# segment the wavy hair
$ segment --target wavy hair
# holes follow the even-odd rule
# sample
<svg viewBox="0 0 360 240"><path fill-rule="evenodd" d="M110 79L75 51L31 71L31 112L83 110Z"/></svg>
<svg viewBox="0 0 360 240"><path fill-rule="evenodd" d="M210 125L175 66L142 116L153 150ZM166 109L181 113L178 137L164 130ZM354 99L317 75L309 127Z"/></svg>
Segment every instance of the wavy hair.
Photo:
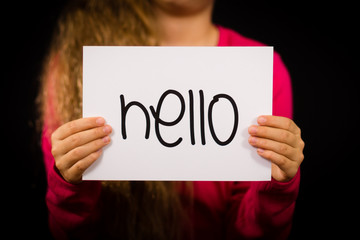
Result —
<svg viewBox="0 0 360 240"><path fill-rule="evenodd" d="M44 64L44 70L41 79L41 89L38 101L41 118L48 126L52 130L61 124L82 117L82 47L96 45L125 45L129 46L144 45L157 45L151 27L151 6L149 1L137 0L72 0L64 9L59 19L50 48L49 53Z"/></svg>
<svg viewBox="0 0 360 240"><path fill-rule="evenodd" d="M48 55L45 60L41 80L41 86L37 100L40 112L40 120L43 129L47 129L46 134L51 134L56 128L62 124L82 117L82 46L87 45L125 45L129 46L150 45L157 45L156 37L153 33L152 22L151 1L137 0L71 0L64 10L59 19L49 51ZM177 189L179 183L169 182L127 182L103 182L101 205L101 224L98 225L103 234L107 238L119 237L123 239L179 239L183 229L185 216L181 201Z"/></svg>

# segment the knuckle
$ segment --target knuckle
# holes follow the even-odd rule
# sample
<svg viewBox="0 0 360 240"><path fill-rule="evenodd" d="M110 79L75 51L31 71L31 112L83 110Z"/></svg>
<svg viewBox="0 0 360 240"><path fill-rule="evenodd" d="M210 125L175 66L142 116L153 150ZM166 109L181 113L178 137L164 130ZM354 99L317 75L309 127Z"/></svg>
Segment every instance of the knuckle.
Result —
<svg viewBox="0 0 360 240"><path fill-rule="evenodd" d="M74 149L70 152L72 153L70 153L73 158L78 159L81 155L81 150L77 148Z"/></svg>
<svg viewBox="0 0 360 240"><path fill-rule="evenodd" d="M80 136L76 135L72 135L70 139L71 144L74 146L80 145L79 144L81 140Z"/></svg>
<svg viewBox="0 0 360 240"><path fill-rule="evenodd" d="M58 147L55 145L53 145L51 149L51 153L53 156L54 157L58 155Z"/></svg>
<svg viewBox="0 0 360 240"><path fill-rule="evenodd" d="M68 128L70 131L71 132L77 132L77 125L75 121L72 121L68 123Z"/></svg>
<svg viewBox="0 0 360 240"><path fill-rule="evenodd" d="M285 166L287 161L286 160L284 157L282 157L278 159L278 163L277 163L279 167L284 167Z"/></svg>
<svg viewBox="0 0 360 240"><path fill-rule="evenodd" d="M289 147L285 144L281 144L279 147L280 154L281 153L288 153L289 151Z"/></svg>
<svg viewBox="0 0 360 240"><path fill-rule="evenodd" d="M293 124L293 122L290 118L287 122L286 120L285 127L285 129L289 131L289 129L290 131Z"/></svg>
<svg viewBox="0 0 360 240"><path fill-rule="evenodd" d="M300 155L300 162L302 162L303 161L305 157L303 153Z"/></svg>
<svg viewBox="0 0 360 240"><path fill-rule="evenodd" d="M62 161L55 161L55 167L61 172L63 169L64 165Z"/></svg>
<svg viewBox="0 0 360 240"><path fill-rule="evenodd" d="M71 179L68 175L70 175L66 172L60 172L62 177L68 182L71 182L70 178Z"/></svg>
<svg viewBox="0 0 360 240"><path fill-rule="evenodd" d="M301 164L305 157L302 151L299 155L299 161L298 159L299 164Z"/></svg>
<svg viewBox="0 0 360 240"><path fill-rule="evenodd" d="M305 143L302 139L300 142L300 146L302 150L303 149L305 148Z"/></svg>
<svg viewBox="0 0 360 240"><path fill-rule="evenodd" d="M63 173L61 173L62 176L65 180L66 181L70 183L75 183L73 175L71 174L67 171Z"/></svg>
<svg viewBox="0 0 360 240"><path fill-rule="evenodd" d="M290 137L290 133L287 131L281 131L281 132L279 136L281 142L286 142L288 138L289 140Z"/></svg>
<svg viewBox="0 0 360 240"><path fill-rule="evenodd" d="M79 162L75 165L76 171L79 175L83 175L82 174L86 169L86 167L81 163L83 162Z"/></svg>
<svg viewBox="0 0 360 240"><path fill-rule="evenodd" d="M54 143L56 139L56 132L53 132L51 135L50 140L51 138L51 143Z"/></svg>
<svg viewBox="0 0 360 240"><path fill-rule="evenodd" d="M274 152L272 151L265 151L264 154L267 159L272 160L274 157Z"/></svg>

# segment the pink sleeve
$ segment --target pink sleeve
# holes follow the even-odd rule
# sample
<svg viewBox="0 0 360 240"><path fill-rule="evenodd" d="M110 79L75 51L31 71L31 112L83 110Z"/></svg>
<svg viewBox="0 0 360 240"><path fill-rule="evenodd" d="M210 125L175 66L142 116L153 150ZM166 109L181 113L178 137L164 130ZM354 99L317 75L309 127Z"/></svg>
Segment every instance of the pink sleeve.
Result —
<svg viewBox="0 0 360 240"><path fill-rule="evenodd" d="M99 204L98 204L101 191L101 186L100 182L86 182L76 185L71 184L65 181L57 172L54 165L54 159L51 153L51 143L45 127L43 132L42 141L42 147L44 159L47 178L47 184L46 203L48 208L49 220L49 227L55 239L69 239L81 235L81 238L94 237L94 233L88 230L91 229L97 229L89 227L96 222L99 212Z"/></svg>
<svg viewBox="0 0 360 240"><path fill-rule="evenodd" d="M292 220L300 182L300 170L289 182L283 183L273 180L269 182L252 182L243 197L240 197L234 194L231 201L232 208L230 209L233 211L230 217L232 223L228 229L228 239L236 239L240 237L247 239L287 239L291 229L292 224ZM241 184L234 184L233 191L235 193L242 187Z"/></svg>
<svg viewBox="0 0 360 240"><path fill-rule="evenodd" d="M293 115L293 108L292 89L290 76L286 68L279 55L274 51L273 84L273 116L281 116L286 117L292 119Z"/></svg>

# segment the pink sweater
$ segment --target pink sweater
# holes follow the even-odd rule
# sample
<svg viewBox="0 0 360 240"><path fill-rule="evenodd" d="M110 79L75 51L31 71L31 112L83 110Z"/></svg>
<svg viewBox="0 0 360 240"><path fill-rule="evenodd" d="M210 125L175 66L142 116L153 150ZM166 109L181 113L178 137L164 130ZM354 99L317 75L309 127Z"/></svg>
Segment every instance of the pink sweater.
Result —
<svg viewBox="0 0 360 240"><path fill-rule="evenodd" d="M195 239L237 239L260 238L285 239L289 234L300 181L300 175L299 170L295 177L287 183L281 183L274 180L267 182L194 182L194 198L193 225ZM98 203L101 190L101 182L89 181L76 185L66 182L57 172L54 165L54 159L51 153L51 143L48 134L43 134L42 141L42 147L47 175L48 185L46 199L49 215L49 227L55 238L60 239L67 239L71 232L82 232L84 237L91 232L87 227L87 223L98 221ZM273 104L273 115L282 116L292 118L292 95L290 77L279 55L275 52L274 57ZM218 46L264 46L263 44L240 35L234 31L219 26L220 34ZM45 123L44 132L47 130Z"/></svg>

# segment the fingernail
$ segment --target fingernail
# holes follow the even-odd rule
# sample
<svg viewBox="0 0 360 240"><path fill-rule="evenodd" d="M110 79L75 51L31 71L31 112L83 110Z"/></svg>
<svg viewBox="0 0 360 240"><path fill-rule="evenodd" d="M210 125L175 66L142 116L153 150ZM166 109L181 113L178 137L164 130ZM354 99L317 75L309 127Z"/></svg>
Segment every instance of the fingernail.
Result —
<svg viewBox="0 0 360 240"><path fill-rule="evenodd" d="M252 135L249 139L249 141L251 144L255 144L257 140L257 138L256 137L252 137Z"/></svg>
<svg viewBox="0 0 360 240"><path fill-rule="evenodd" d="M252 126L250 127L249 128L249 133L252 134L256 134L257 130L257 126Z"/></svg>
<svg viewBox="0 0 360 240"><path fill-rule="evenodd" d="M106 136L103 138L102 139L104 143L109 143L110 141L110 137L108 136Z"/></svg>
<svg viewBox="0 0 360 240"><path fill-rule="evenodd" d="M111 131L112 130L110 126L108 125L106 125L106 127L105 125L103 129L104 133L109 134Z"/></svg>
<svg viewBox="0 0 360 240"><path fill-rule="evenodd" d="M103 125L105 122L104 118L100 118L102 117L96 119L96 124L101 125Z"/></svg>
<svg viewBox="0 0 360 240"><path fill-rule="evenodd" d="M258 118L258 123L260 124L264 124L266 122L266 118L262 116Z"/></svg>
<svg viewBox="0 0 360 240"><path fill-rule="evenodd" d="M263 153L264 151L264 149L260 148L259 148L256 150L260 153Z"/></svg>

